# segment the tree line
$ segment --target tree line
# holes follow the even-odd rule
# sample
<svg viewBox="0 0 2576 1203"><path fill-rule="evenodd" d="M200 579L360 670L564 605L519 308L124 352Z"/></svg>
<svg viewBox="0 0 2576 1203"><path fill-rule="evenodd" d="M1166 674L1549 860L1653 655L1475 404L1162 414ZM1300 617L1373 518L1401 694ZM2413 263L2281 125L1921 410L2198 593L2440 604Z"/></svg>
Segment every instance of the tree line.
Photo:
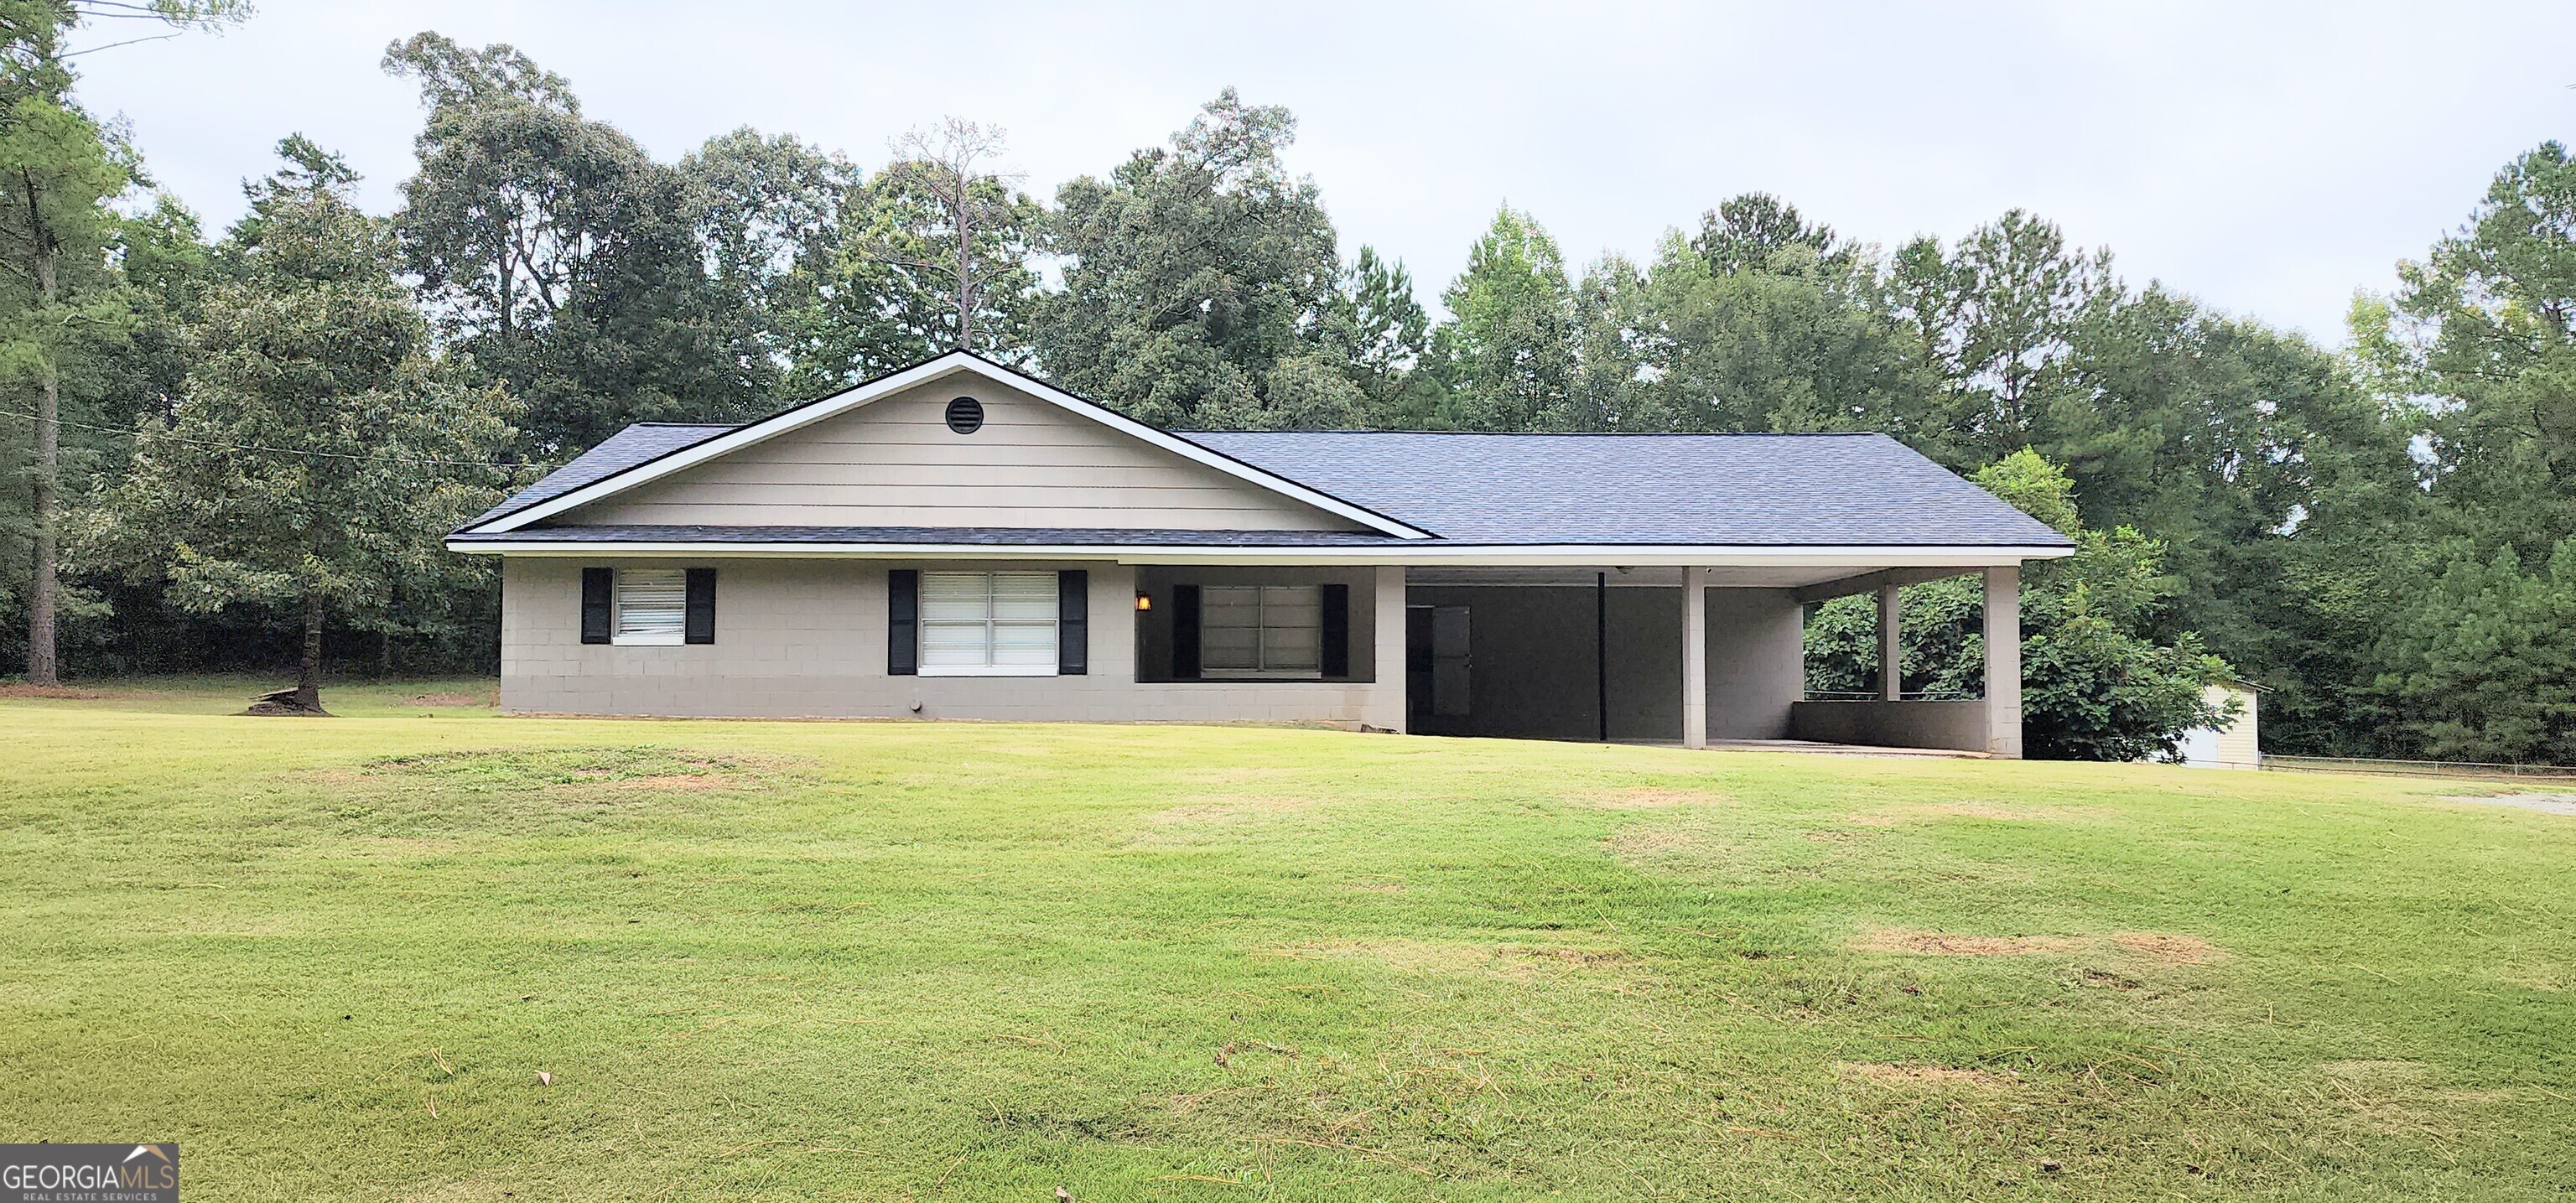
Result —
<svg viewBox="0 0 2576 1203"><path fill-rule="evenodd" d="M295 135L220 236L153 183L131 139L80 106L61 39L109 10L195 27L239 19L233 5L0 0L0 448L23 481L0 497L0 658L31 677L301 662L309 688L326 661L386 670L489 667L497 596L488 565L438 551L439 533L630 421L746 419L962 345L1165 427L1647 431L1886 431L2075 537L2079 555L2032 569L2026 619L2026 709L2035 752L2117 758L2154 754L2207 714L2199 687L2225 675L2262 685L2266 746L2277 752L2576 762L2576 165L2552 142L2504 167L2462 225L2353 306L2350 346L2336 350L2120 274L2114 258L2019 210L1949 240L1859 243L1766 193L1727 198L1635 259L1615 252L1577 269L1534 214L1501 208L1431 310L1404 265L1362 245L1347 255L1315 182L1287 169L1293 115L1224 91L1164 142L1035 198L1006 170L999 132L958 120L901 138L875 167L788 135L737 129L667 163L584 110L569 83L517 50L421 34L387 48L383 68L418 88L424 119L394 213L362 213L343 160ZM1973 589L1943 581L1906 590L1908 689L1972 692L1980 656ZM1846 598L1810 622L1811 687L1868 690L1878 670L1867 603Z"/></svg>

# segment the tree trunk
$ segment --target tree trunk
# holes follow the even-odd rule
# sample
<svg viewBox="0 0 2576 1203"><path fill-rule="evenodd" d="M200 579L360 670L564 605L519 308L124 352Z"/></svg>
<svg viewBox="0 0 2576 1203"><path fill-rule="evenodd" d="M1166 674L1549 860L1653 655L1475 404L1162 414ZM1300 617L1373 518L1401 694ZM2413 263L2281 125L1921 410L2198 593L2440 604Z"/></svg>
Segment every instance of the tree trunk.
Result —
<svg viewBox="0 0 2576 1203"><path fill-rule="evenodd" d="M393 674L393 639L390 629L379 631L378 663L377 670L380 678L390 678Z"/></svg>
<svg viewBox="0 0 2576 1203"><path fill-rule="evenodd" d="M32 581L29 599L29 636L27 678L31 684L47 686L59 683L56 632L57 578L56 482L59 452L59 392L57 376L48 366L44 373L38 401L32 492Z"/></svg>
<svg viewBox="0 0 2576 1203"><path fill-rule="evenodd" d="M296 695L297 705L308 711L319 714L322 708L319 699L323 617L324 613L323 600L318 590L308 589L304 602L303 638Z"/></svg>
<svg viewBox="0 0 2576 1203"><path fill-rule="evenodd" d="M31 685L53 685L59 682L56 631L57 583L57 498L60 415L59 377L51 347L43 349L35 436L32 494L32 578L29 603L29 639L27 677ZM30 270L36 284L40 313L49 313L58 298L56 254L42 222L33 183L28 182L26 198L30 228Z"/></svg>
<svg viewBox="0 0 2576 1203"><path fill-rule="evenodd" d="M951 218L957 234L957 267L959 318L958 350L973 351L972 325L975 305L971 240L971 206L968 190L970 186L968 173L961 168L956 177L955 208Z"/></svg>

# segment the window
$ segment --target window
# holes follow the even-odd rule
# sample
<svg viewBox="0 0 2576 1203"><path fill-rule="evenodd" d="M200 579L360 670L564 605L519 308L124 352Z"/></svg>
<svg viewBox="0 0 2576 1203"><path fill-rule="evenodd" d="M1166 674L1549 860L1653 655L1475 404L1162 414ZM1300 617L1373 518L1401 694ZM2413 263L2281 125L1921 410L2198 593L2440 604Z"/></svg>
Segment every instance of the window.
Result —
<svg viewBox="0 0 2576 1203"><path fill-rule="evenodd" d="M1058 575L1053 572L922 572L920 579L920 675L1054 675L1058 670Z"/></svg>
<svg viewBox="0 0 2576 1203"><path fill-rule="evenodd" d="M1201 590L1201 663L1203 675L1242 677L1320 677L1322 664L1322 606L1319 586L1264 586L1207 586Z"/></svg>
<svg viewBox="0 0 2576 1203"><path fill-rule="evenodd" d="M620 569L615 572L613 643L619 645L663 646L683 644L685 631L686 599L685 572L677 569Z"/></svg>

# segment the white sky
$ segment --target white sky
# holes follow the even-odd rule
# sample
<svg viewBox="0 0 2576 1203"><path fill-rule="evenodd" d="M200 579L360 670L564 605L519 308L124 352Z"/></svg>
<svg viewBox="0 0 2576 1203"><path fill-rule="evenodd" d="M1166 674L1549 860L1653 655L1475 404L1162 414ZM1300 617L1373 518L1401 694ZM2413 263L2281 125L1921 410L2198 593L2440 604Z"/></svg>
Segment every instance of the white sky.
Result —
<svg viewBox="0 0 2576 1203"><path fill-rule="evenodd" d="M950 114L1004 126L1033 193L1110 168L1134 148L1159 142L1228 83L1253 102L1287 104L1302 120L1291 166L1316 178L1350 255L1364 241L1407 261L1431 304L1501 201L1533 211L1579 263L1612 249L1643 257L1661 233L1740 191L1768 189L1849 235L1889 245L1920 232L1951 238L2015 205L2060 222L2079 244L2111 246L2132 284L2155 278L2212 303L2338 342L2352 292L2389 286L2392 266L2462 221L2498 165L2543 140L2576 134L2576 5L2323 3L1655 4L984 4L351 2L269 0L243 29L107 50L81 58L87 104L128 118L151 171L219 226L240 213L239 180L269 171L275 139L300 130L363 170L370 207L390 210L420 119L412 88L376 67L387 42L429 27L471 44L506 40L571 80L589 115L617 124L666 161L735 126L791 133L873 165L893 135ZM134 33L118 21L74 39L90 46Z"/></svg>

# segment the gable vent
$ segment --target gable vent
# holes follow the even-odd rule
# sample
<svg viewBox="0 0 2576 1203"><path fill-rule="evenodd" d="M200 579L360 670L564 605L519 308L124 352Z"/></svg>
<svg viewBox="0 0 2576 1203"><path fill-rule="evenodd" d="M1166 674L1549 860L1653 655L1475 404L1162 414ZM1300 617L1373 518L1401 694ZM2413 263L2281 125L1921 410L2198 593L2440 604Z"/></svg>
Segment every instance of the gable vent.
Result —
<svg viewBox="0 0 2576 1203"><path fill-rule="evenodd" d="M945 412L946 425L954 432L962 435L975 433L984 422L984 411L979 401L972 397L958 396L948 403Z"/></svg>

